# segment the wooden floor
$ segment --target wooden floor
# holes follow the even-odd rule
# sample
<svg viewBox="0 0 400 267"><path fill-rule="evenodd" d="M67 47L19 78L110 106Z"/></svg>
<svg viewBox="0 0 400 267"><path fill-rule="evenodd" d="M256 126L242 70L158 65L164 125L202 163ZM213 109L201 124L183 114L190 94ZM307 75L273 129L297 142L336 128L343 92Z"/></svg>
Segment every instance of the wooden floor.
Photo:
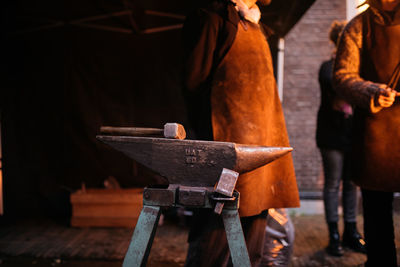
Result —
<svg viewBox="0 0 400 267"><path fill-rule="evenodd" d="M23 266L18 264L4 265L5 262L16 262L26 259L34 265L39 266L104 266L99 263L106 260L105 266L120 266L131 238L132 230L124 228L72 228L54 221L31 220L0 227L0 263L4 266ZM348 251L341 258L331 257L326 254L324 249L328 242L327 231L322 215L301 215L292 217L295 228L296 236L291 266L295 267L310 266L362 266L366 259L365 255ZM153 267L166 266L183 266L185 259L187 247L187 227L168 221L158 228L147 266ZM398 255L400 257L400 215L396 214L395 218ZM49 265L38 265L37 262L48 260ZM361 217L359 217L359 228L362 229ZM62 264L67 262L71 263L68 265Z"/></svg>

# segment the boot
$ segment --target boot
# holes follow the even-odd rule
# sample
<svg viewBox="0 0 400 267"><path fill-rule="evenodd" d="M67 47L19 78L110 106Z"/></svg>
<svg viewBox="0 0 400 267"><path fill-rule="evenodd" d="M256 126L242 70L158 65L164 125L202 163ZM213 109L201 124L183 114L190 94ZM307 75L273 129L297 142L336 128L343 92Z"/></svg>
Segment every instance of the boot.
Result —
<svg viewBox="0 0 400 267"><path fill-rule="evenodd" d="M333 256L337 256L338 257L343 256L343 250L341 246L340 240L340 236L338 231L338 227L336 222L330 222L328 223L329 235L329 244L327 248L327 253Z"/></svg>
<svg viewBox="0 0 400 267"><path fill-rule="evenodd" d="M349 248L354 251L366 254L365 242L361 235L360 234L357 230L356 223L354 222L345 222L344 234L343 235L342 245Z"/></svg>

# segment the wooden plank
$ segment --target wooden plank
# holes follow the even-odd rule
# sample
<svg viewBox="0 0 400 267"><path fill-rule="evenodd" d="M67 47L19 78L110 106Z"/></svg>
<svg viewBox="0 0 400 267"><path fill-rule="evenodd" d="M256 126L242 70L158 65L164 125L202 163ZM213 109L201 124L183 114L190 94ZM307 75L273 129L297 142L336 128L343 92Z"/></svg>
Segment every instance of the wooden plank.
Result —
<svg viewBox="0 0 400 267"><path fill-rule="evenodd" d="M137 218L139 215L143 204L136 205L116 204L105 205L93 204L75 204L73 207L73 214L72 212L73 217L117 217L115 218L122 217L128 217Z"/></svg>
<svg viewBox="0 0 400 267"><path fill-rule="evenodd" d="M72 211L71 225L77 227L130 227L135 224L142 208L143 190L142 188L137 188L133 189L91 189L81 190L71 195Z"/></svg>
<svg viewBox="0 0 400 267"><path fill-rule="evenodd" d="M125 203L136 204L142 204L142 198L143 188L137 189L86 189L85 191L79 190L71 195L70 199L72 204L78 203L103 204Z"/></svg>

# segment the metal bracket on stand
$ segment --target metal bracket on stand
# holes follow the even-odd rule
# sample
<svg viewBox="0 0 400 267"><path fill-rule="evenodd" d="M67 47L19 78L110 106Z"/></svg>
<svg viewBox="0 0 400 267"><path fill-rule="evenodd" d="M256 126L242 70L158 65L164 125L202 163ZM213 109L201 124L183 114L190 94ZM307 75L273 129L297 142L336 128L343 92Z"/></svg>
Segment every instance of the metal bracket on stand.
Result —
<svg viewBox="0 0 400 267"><path fill-rule="evenodd" d="M219 197L215 200L215 192L214 188L208 187L193 187L174 185L170 185L167 189L153 188L145 188L143 195L143 207L133 234L131 242L123 262L123 267L146 266L147 261L158 223L162 207L178 207L207 208L214 209L217 203L223 202L222 217L226 233L228 243L234 267L251 267L250 261L241 225L238 211L239 205L239 193L235 190L231 197Z"/></svg>

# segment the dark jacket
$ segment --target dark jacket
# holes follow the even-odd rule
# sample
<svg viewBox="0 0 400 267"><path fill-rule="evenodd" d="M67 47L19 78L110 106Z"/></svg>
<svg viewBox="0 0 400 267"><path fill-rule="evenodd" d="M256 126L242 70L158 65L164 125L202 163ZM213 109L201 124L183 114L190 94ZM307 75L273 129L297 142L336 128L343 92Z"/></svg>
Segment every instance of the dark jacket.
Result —
<svg viewBox="0 0 400 267"><path fill-rule="evenodd" d="M333 88L332 81L332 76L334 59L332 58L321 65L319 72L319 81L321 97L321 100L317 118L317 124L316 139L318 148L333 149L344 151L350 150L351 145L352 115L347 115L343 112L333 109L335 99L337 99L337 95Z"/></svg>
<svg viewBox="0 0 400 267"><path fill-rule="evenodd" d="M211 118L210 95L212 76L216 67L222 60L231 46L235 38L237 32L237 28L240 18L233 4L229 1L215 1L207 8L198 9L186 19L183 30L184 60L184 94L186 101L189 119L190 124L196 135L196 139L208 140L212 140Z"/></svg>
<svg viewBox="0 0 400 267"><path fill-rule="evenodd" d="M226 55L235 40L238 25L240 18L233 3L227 0L214 1L206 8L199 9L187 17L183 29L184 63L184 95L186 102L190 126L194 130L196 139L205 140L212 140L211 118L210 95L211 82L216 68ZM261 24L264 34L272 34L272 30L265 25Z"/></svg>

